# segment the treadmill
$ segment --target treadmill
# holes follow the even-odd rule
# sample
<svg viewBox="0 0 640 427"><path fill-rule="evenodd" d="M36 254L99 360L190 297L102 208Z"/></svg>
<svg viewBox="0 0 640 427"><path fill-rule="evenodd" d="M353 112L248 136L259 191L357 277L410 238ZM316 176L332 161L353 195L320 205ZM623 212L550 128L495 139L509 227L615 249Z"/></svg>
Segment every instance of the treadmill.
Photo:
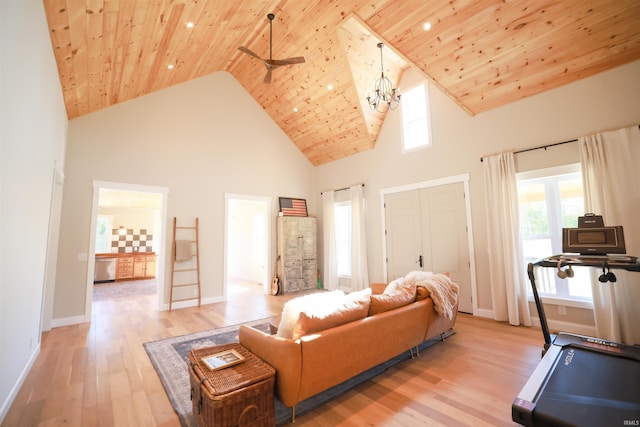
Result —
<svg viewBox="0 0 640 427"><path fill-rule="evenodd" d="M578 426L582 427L623 426L640 426L640 347L579 335L561 332L551 336L541 300L537 291L534 275L534 267L549 267L556 268L561 265L586 266L640 272L640 262L637 257L613 255L577 255L571 254L548 257L529 264L527 269L545 341L542 359L512 404L512 421L525 426Z"/></svg>

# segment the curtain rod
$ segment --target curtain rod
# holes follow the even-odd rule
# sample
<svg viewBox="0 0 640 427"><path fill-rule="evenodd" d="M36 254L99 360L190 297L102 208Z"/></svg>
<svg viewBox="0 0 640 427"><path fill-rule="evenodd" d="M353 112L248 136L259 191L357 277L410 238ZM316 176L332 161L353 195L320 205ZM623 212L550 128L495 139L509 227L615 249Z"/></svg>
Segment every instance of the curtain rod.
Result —
<svg viewBox="0 0 640 427"><path fill-rule="evenodd" d="M515 153L513 154L518 154L522 153L536 150L540 149L544 149L545 150L550 147L562 145L578 141L577 137L576 139L569 140L561 142L554 143L540 146L529 148L513 152ZM483 162L483 157L481 157L479 161Z"/></svg>
<svg viewBox="0 0 640 427"><path fill-rule="evenodd" d="M350 187L343 187L345 188L341 188L333 190L335 192L340 191L344 191L350 189ZM365 187L365 184L363 183L360 185L363 187ZM323 192L319 193L321 194L321 195L325 193Z"/></svg>
<svg viewBox="0 0 640 427"><path fill-rule="evenodd" d="M545 149L545 150L550 147L561 145L578 141L577 137L576 139L573 139L561 142L546 145L530 148L517 151L514 152L514 154L517 154L540 149ZM481 157L479 161L483 162L483 157ZM640 125L638 125L638 128L640 128Z"/></svg>

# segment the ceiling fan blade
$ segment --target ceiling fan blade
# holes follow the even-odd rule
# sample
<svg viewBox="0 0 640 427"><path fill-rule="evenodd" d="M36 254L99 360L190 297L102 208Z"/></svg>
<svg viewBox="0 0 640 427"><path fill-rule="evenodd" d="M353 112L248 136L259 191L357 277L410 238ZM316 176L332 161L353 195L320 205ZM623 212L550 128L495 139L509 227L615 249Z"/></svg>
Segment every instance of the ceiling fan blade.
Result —
<svg viewBox="0 0 640 427"><path fill-rule="evenodd" d="M290 58L282 60L265 60L265 62L271 65L278 66L288 65L295 64L304 63L305 61L304 57L292 57L294 58Z"/></svg>
<svg viewBox="0 0 640 427"><path fill-rule="evenodd" d="M272 73L272 69L270 68L268 68L267 72L264 79L264 83L266 84L270 84L271 82Z"/></svg>
<svg viewBox="0 0 640 427"><path fill-rule="evenodd" d="M243 46L242 46L238 48L238 50L260 60L264 62L264 59L263 59L259 56L247 48Z"/></svg>

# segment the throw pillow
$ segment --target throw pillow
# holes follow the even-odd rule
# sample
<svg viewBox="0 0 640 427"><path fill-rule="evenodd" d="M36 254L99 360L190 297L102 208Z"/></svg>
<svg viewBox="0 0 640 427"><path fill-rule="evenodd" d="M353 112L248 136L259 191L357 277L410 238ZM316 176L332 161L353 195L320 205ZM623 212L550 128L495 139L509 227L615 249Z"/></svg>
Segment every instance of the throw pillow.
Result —
<svg viewBox="0 0 640 427"><path fill-rule="evenodd" d="M427 298L431 295L428 289L422 286L417 286L416 289L416 301L422 300Z"/></svg>
<svg viewBox="0 0 640 427"><path fill-rule="evenodd" d="M365 289L357 291L353 291L348 294L345 295L345 299L348 301L366 300L368 301L372 293L372 289L370 288L365 288Z"/></svg>
<svg viewBox="0 0 640 427"><path fill-rule="evenodd" d="M289 301L284 304L280 323L278 327L278 331L276 335L283 338L292 339L294 328L299 316L300 312L304 311L308 313L329 313L338 307L344 304L344 292L340 290L328 291L311 294L295 298Z"/></svg>
<svg viewBox="0 0 640 427"><path fill-rule="evenodd" d="M367 317L369 309L369 298L350 301L346 301L343 305L332 312L325 315L319 315L309 314L304 311L300 313L293 332L292 339L297 339L303 336L324 330Z"/></svg>
<svg viewBox="0 0 640 427"><path fill-rule="evenodd" d="M391 310L408 304L414 302L416 298L416 285L405 285L394 292L387 294L375 295L371 295L370 300L369 312L368 315L371 316L378 313Z"/></svg>
<svg viewBox="0 0 640 427"><path fill-rule="evenodd" d="M405 282L405 281L404 277L401 277L394 280L387 285L383 293L384 294L390 294L395 292L403 286L404 286Z"/></svg>

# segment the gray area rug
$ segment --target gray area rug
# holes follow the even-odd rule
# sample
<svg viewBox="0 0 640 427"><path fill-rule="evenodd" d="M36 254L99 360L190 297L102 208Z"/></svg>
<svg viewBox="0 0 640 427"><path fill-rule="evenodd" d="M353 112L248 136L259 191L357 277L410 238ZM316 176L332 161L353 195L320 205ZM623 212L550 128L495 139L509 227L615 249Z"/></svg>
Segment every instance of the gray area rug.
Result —
<svg viewBox="0 0 640 427"><path fill-rule="evenodd" d="M182 426L187 427L193 427L198 426L193 416L190 395L190 382L188 370L188 355L191 350L229 343L238 342L238 333L239 325L234 325L201 332L145 343L143 345L163 385L171 403L179 418ZM397 364L410 358L409 352L406 351L392 359L366 371L340 384L299 403L296 407L296 415L302 415L324 404L364 382L369 380ZM275 403L275 410L276 424L279 426L291 421L291 409L285 406L276 398ZM268 333L269 329L268 319L263 319L244 324ZM419 346L421 351L439 342L440 338L427 341ZM454 331L449 331L444 337L452 335Z"/></svg>

